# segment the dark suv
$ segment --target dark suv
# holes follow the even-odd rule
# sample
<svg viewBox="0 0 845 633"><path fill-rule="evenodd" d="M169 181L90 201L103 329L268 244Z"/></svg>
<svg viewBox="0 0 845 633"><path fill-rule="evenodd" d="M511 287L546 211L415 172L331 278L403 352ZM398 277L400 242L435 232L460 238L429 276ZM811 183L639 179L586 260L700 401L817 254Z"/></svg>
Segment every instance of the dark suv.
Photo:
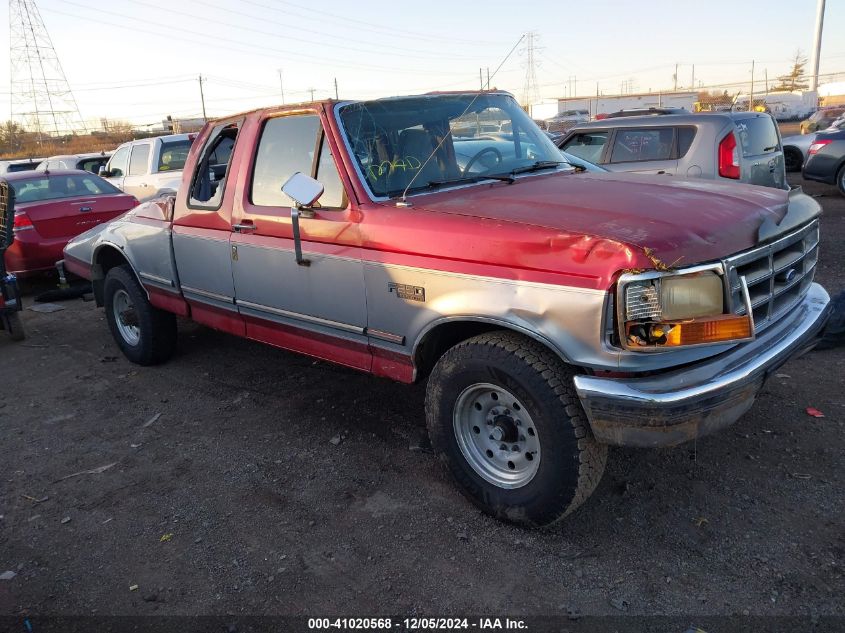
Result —
<svg viewBox="0 0 845 633"><path fill-rule="evenodd" d="M756 112L718 112L712 113L665 114L611 118L574 126L557 144L567 152L612 171L652 173L739 182L788 189L780 135L776 122L769 114Z"/></svg>

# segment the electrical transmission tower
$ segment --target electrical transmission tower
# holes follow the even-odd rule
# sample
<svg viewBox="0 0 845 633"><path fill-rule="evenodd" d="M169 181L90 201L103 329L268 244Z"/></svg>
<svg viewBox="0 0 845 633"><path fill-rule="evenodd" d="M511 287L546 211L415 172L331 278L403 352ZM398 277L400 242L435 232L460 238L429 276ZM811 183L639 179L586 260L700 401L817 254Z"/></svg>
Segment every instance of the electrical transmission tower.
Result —
<svg viewBox="0 0 845 633"><path fill-rule="evenodd" d="M34 0L9 0L10 47L11 111L12 120L22 126L26 131L36 133L39 144L52 136L61 137L80 131L87 131L57 55Z"/></svg>
<svg viewBox="0 0 845 633"><path fill-rule="evenodd" d="M534 31L526 33L526 43L521 52L526 54L526 72L523 93L523 106L527 107L539 101L539 88L537 84L536 73L536 64L535 53L537 49L535 42L539 37Z"/></svg>

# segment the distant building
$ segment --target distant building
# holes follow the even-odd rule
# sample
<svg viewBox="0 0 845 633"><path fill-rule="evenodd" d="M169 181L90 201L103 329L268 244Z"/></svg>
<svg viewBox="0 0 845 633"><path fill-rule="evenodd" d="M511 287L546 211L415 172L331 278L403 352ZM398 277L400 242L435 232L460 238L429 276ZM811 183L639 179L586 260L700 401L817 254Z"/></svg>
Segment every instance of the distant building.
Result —
<svg viewBox="0 0 845 633"><path fill-rule="evenodd" d="M699 95L696 91L669 91L614 95L603 95L588 97L573 97L557 99L556 111L552 111L555 107L548 102L530 106L530 113L532 118L541 120L553 117L562 112L572 110L585 110L589 112L590 118L595 119L598 114L607 114L623 110L646 108L684 108L692 112Z"/></svg>

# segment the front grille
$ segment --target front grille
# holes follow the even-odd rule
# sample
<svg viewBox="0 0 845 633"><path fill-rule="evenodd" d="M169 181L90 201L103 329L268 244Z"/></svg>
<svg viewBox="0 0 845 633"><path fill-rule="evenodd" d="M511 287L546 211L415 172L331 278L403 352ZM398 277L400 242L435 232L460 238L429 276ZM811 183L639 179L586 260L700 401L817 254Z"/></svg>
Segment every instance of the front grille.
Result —
<svg viewBox="0 0 845 633"><path fill-rule="evenodd" d="M14 207L14 191L6 180L0 180L0 256L2 256L2 252L11 244L13 237Z"/></svg>
<svg viewBox="0 0 845 633"><path fill-rule="evenodd" d="M725 260L725 268L729 279L731 309L734 314L744 315L746 311L740 280L744 276L748 289L756 332L762 331L795 306L806 293L813 280L818 257L819 235L819 224L817 219L803 227L771 243L740 253Z"/></svg>

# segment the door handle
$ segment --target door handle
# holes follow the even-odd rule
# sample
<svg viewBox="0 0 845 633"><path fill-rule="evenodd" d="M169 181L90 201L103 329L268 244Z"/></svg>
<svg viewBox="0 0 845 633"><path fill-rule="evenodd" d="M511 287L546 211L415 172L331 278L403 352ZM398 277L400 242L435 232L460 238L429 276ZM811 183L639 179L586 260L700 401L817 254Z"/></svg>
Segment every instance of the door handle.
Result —
<svg viewBox="0 0 845 633"><path fill-rule="evenodd" d="M139 187L147 187L150 186L146 183L140 183Z"/></svg>
<svg viewBox="0 0 845 633"><path fill-rule="evenodd" d="M253 231L257 229L256 228L255 224L251 222L246 222L242 223L235 224L231 227L237 232Z"/></svg>
<svg viewBox="0 0 845 633"><path fill-rule="evenodd" d="M90 206L83 206L78 210L81 212L88 212L92 210L92 207Z"/></svg>

